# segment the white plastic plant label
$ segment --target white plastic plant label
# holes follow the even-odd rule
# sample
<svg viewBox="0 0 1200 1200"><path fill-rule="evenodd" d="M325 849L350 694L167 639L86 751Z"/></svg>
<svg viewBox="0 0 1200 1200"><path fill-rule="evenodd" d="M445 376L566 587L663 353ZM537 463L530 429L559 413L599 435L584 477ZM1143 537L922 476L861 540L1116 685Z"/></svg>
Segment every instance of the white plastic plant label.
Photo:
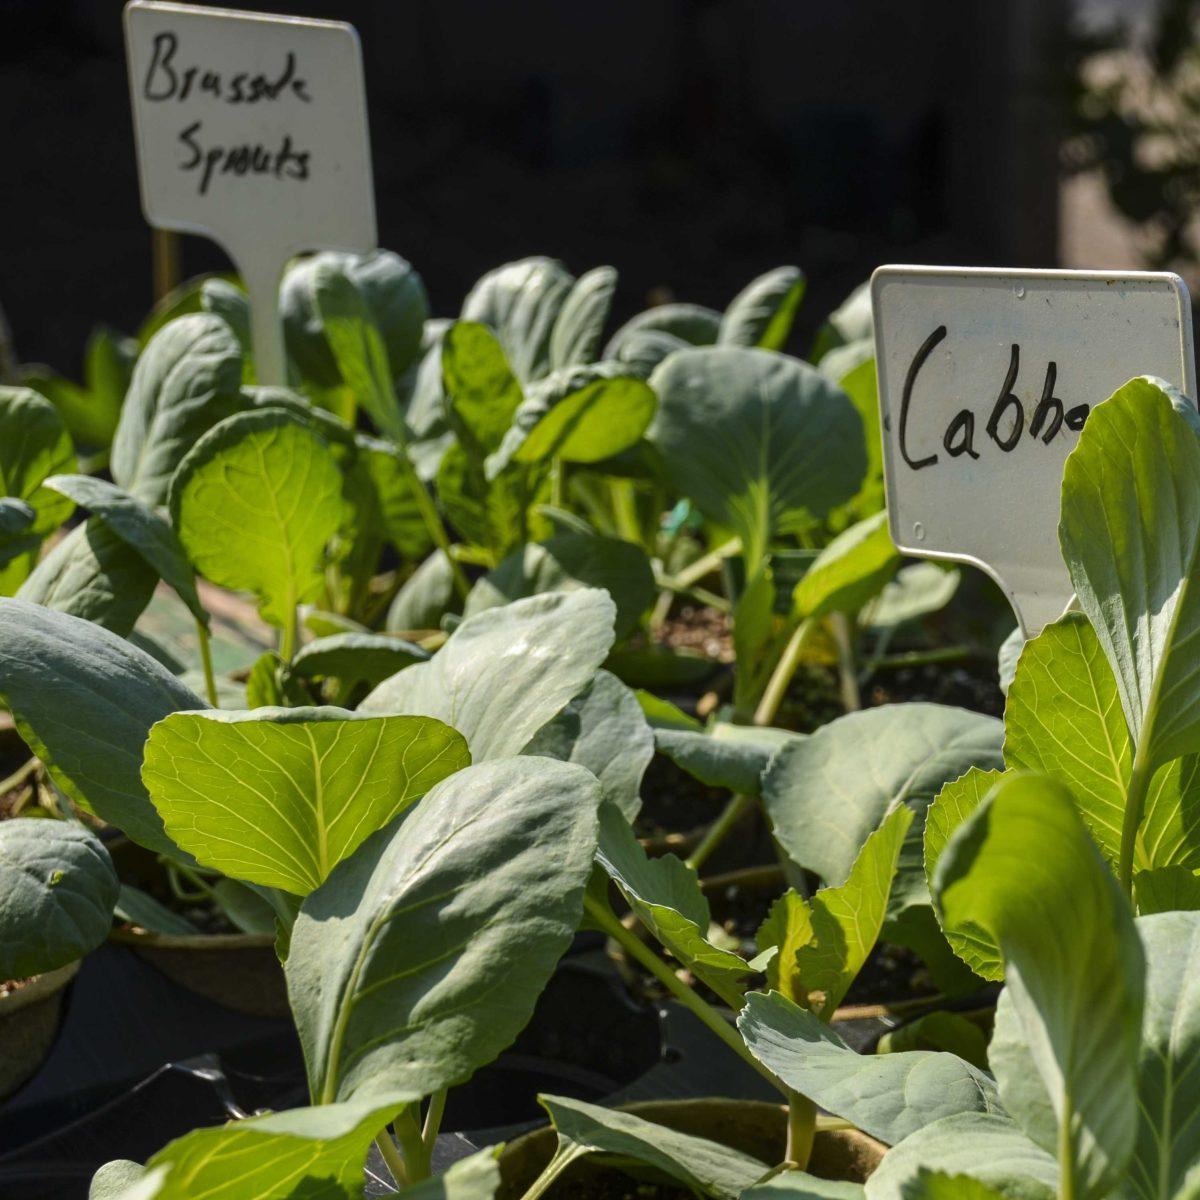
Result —
<svg viewBox="0 0 1200 1200"><path fill-rule="evenodd" d="M142 0L133 0L125 6L125 32L143 211L149 224L164 229L205 235L220 243L236 264L251 296L253 343L260 382L285 383L284 357L278 311L278 285L286 262L296 253L321 248L365 252L376 247L375 209L360 46L355 30L348 24Z"/></svg>
<svg viewBox="0 0 1200 1200"><path fill-rule="evenodd" d="M892 539L905 553L972 563L994 576L1009 598L1027 637L1061 614L1073 594L1057 536L1063 466L1091 409L1135 375L1156 375L1195 398L1190 302L1184 283L1175 274L999 270L888 266L877 269L871 283L887 500Z"/></svg>

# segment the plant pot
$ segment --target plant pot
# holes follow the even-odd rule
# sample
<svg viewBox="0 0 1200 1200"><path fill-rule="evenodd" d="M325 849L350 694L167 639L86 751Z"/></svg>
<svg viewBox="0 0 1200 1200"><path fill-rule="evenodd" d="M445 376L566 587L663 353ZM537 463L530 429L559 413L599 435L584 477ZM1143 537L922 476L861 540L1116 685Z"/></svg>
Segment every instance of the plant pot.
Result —
<svg viewBox="0 0 1200 1200"><path fill-rule="evenodd" d="M276 954L274 937L265 934L163 935L139 929L119 928L112 931L111 940L126 946L177 984L223 1006L251 1016L285 1018L290 1014L284 972Z"/></svg>
<svg viewBox="0 0 1200 1200"><path fill-rule="evenodd" d="M0 998L0 1046L4 1047L0 1060L0 1100L10 1095L35 1073L47 1055L56 1038L66 988L79 970L77 961L38 976L21 988Z"/></svg>
<svg viewBox="0 0 1200 1200"><path fill-rule="evenodd" d="M782 1160L786 1139L786 1107L770 1103L716 1099L641 1102L624 1106L622 1110L682 1133L705 1138L760 1159L768 1168ZM808 1171L821 1178L863 1183L879 1163L887 1148L859 1131L817 1131ZM496 1200L519 1200L550 1160L558 1140L553 1129L546 1127L520 1137L505 1147L499 1158L502 1180ZM592 1155L572 1165L546 1195L579 1197L621 1195L631 1191L627 1175Z"/></svg>

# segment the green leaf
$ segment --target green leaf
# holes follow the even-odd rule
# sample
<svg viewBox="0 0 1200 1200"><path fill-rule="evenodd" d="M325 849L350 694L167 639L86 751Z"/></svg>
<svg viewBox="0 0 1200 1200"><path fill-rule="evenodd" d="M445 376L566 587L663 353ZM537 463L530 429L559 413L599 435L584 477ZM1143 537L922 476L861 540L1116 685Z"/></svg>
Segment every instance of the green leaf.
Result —
<svg viewBox="0 0 1200 1200"><path fill-rule="evenodd" d="M1077 445L1068 458L1064 472L1060 540L1080 606L1089 618L1112 667L1133 742L1146 763L1153 767L1200 747L1200 675L1195 670L1194 640L1200 629L1200 587L1195 586L1200 556L1200 441L1194 424L1155 381L1142 377L1129 382L1092 411Z"/></svg>
<svg viewBox="0 0 1200 1200"><path fill-rule="evenodd" d="M450 563L444 552L435 549L422 563L398 591L389 608L385 624L388 632L414 632L439 628L442 615L454 610L454 581Z"/></svg>
<svg viewBox="0 0 1200 1200"><path fill-rule="evenodd" d="M496 1158L500 1147L489 1147L454 1163L441 1175L427 1179L402 1189L399 1194L405 1200L492 1200L501 1183L501 1174Z"/></svg>
<svg viewBox="0 0 1200 1200"><path fill-rule="evenodd" d="M13 713L19 733L67 796L155 852L178 856L141 782L142 751L152 725L174 711L205 709L203 702L144 651L93 623L18 600L0 600L0 691Z"/></svg>
<svg viewBox="0 0 1200 1200"><path fill-rule="evenodd" d="M34 520L30 532L41 538L53 531L69 517L74 507L70 499L44 487L47 478L64 471L75 470L75 455L71 440L59 414L48 400L30 389L0 386L0 495L26 501L34 510Z"/></svg>
<svg viewBox="0 0 1200 1200"><path fill-rule="evenodd" d="M741 1005L745 977L752 969L740 956L711 944L707 936L711 920L707 901L700 887L695 870L671 853L650 859L641 847L626 817L610 804L601 806L598 862L616 884L638 918L676 958L736 1010Z"/></svg>
<svg viewBox="0 0 1200 1200"><path fill-rule="evenodd" d="M80 826L63 821L40 819L9 819L0 822L0 975L5 980L23 979L67 965L99 946L107 937L120 885L108 854L98 839Z"/></svg>
<svg viewBox="0 0 1200 1200"><path fill-rule="evenodd" d="M721 1200L735 1200L767 1171L767 1165L748 1155L709 1140L686 1134L622 1111L604 1108L566 1097L543 1095L538 1097L559 1137L556 1158L570 1160L592 1154L611 1156L655 1169L700 1195Z"/></svg>
<svg viewBox="0 0 1200 1200"><path fill-rule="evenodd" d="M836 347L873 338L873 317L870 284L868 279L854 289L841 304L831 313L818 333L811 357L812 362L821 362L826 354Z"/></svg>
<svg viewBox="0 0 1200 1200"><path fill-rule="evenodd" d="M662 454L671 483L714 521L741 537L749 574L762 562L773 538L849 500L858 490L866 468L862 421L848 398L814 369L796 360L764 350L725 347L679 351L660 364L649 381L659 397L658 413L650 436Z"/></svg>
<svg viewBox="0 0 1200 1200"><path fill-rule="evenodd" d="M1138 1075L1138 1131L1134 1159L1129 1172L1129 1191L1141 1200L1194 1196L1200 1158L1200 914L1177 912L1139 918L1136 923L1146 959L1145 1011Z"/></svg>
<svg viewBox="0 0 1200 1200"><path fill-rule="evenodd" d="M783 265L753 280L731 302L722 317L717 337L718 344L782 350L787 340L797 311L806 289L806 280L801 269Z"/></svg>
<svg viewBox="0 0 1200 1200"><path fill-rule="evenodd" d="M362 1195L365 1158L375 1135L414 1097L384 1088L378 1093L346 1102L290 1110L231 1122L218 1128L198 1129L168 1144L148 1161L148 1169L167 1168L157 1189L146 1194L154 1200L294 1200L351 1200Z"/></svg>
<svg viewBox="0 0 1200 1200"><path fill-rule="evenodd" d="M966 1175L949 1175L943 1172L931 1172L921 1168L915 1178L902 1187L902 1200L1005 1200L1006 1194Z"/></svg>
<svg viewBox="0 0 1200 1200"><path fill-rule="evenodd" d="M634 446L649 426L656 407L656 397L650 386L622 363L607 361L581 366L560 368L528 387L498 450L487 460L487 474L492 479L512 462L531 464L557 457L569 462L597 463Z"/></svg>
<svg viewBox="0 0 1200 1200"><path fill-rule="evenodd" d="M915 1051L885 1055L864 1055L850 1048L835 1031L812 1013L776 993L749 993L737 1023L751 1053L790 1087L879 1140L892 1146L916 1131L948 1116L969 1112L988 1113L1001 1111L995 1084L989 1075L954 1055L943 1052Z"/></svg>
<svg viewBox="0 0 1200 1200"><path fill-rule="evenodd" d="M830 1021L874 947L883 924L904 838L913 820L913 811L901 803L884 817L882 824L867 837L844 884L827 887L816 892L810 899L812 939L796 948L795 966L799 984L804 990L804 1000L820 1018Z"/></svg>
<svg viewBox="0 0 1200 1200"><path fill-rule="evenodd" d="M530 740L522 752L576 763L590 770L600 782L604 798L612 803L632 822L641 808L640 785L654 752L654 738L635 696L621 681L605 670L599 670L584 692L570 702Z"/></svg>
<svg viewBox="0 0 1200 1200"><path fill-rule="evenodd" d="M203 437L182 461L171 486L171 511L180 539L195 566L215 584L254 592L263 618L283 628L293 621L297 605L319 599L323 592L325 549L337 532L345 513L340 470L328 445L297 417L280 409L265 409L228 418Z"/></svg>
<svg viewBox="0 0 1200 1200"><path fill-rule="evenodd" d="M424 323L430 312L422 278L407 261L390 251L375 251L365 255L328 251L294 262L287 271L279 294L288 353L304 379L326 389L344 382L321 311L321 301L331 302L321 294L331 277L343 277L359 295L367 318L381 339L390 378L397 378L415 362L421 348Z"/></svg>
<svg viewBox="0 0 1200 1200"><path fill-rule="evenodd" d="M823 1179L798 1170L784 1170L764 1182L742 1192L742 1200L862 1200L865 1195L863 1185L856 1183Z"/></svg>
<svg viewBox="0 0 1200 1200"><path fill-rule="evenodd" d="M623 639L635 630L643 614L653 605L657 592L653 572L645 551L635 543L611 537L573 533L557 534L541 543L526 543L475 584L467 598L464 610L465 617L533 595L597 587L607 590L616 605L616 636Z"/></svg>
<svg viewBox="0 0 1200 1200"><path fill-rule="evenodd" d="M219 277L204 279L200 289L200 310L215 315L227 324L236 337L243 356L243 381L248 384L255 383L251 327L250 300L244 289L233 282Z"/></svg>
<svg viewBox="0 0 1200 1200"><path fill-rule="evenodd" d="M521 387L509 366L500 343L488 327L477 322L459 321L451 325L442 339L442 362L444 394L449 417L471 449L483 456L498 449L523 398Z"/></svg>
<svg viewBox="0 0 1200 1200"><path fill-rule="evenodd" d="M158 580L157 573L127 541L115 533L99 517L92 517L63 536L42 559L16 593L19 599L96 623L121 636L128 635L149 602Z"/></svg>
<svg viewBox="0 0 1200 1200"><path fill-rule="evenodd" d="M550 369L589 364L596 359L601 335L609 313L618 278L617 270L610 266L598 266L576 279L556 318L550 341Z"/></svg>
<svg viewBox="0 0 1200 1200"><path fill-rule="evenodd" d="M465 619L432 661L409 667L380 684L358 707L361 712L425 715L443 720L465 736L475 762L520 754L532 737L591 681L612 646L615 609L606 593L588 589L533 597Z"/></svg>
<svg viewBox="0 0 1200 1200"><path fill-rule="evenodd" d="M991 1058L1005 1107L1033 1140L1050 1152L1060 1152L1064 1177L1081 1200L1107 1195L1130 1161L1136 1132L1136 1068L1142 1015L1144 958L1129 906L1087 832L1068 790L1044 776L1013 775L997 783L983 802L952 836L934 871L932 890L946 929L982 932L995 941L1004 956L1007 988L1019 1032L1030 1052L1021 1069L1012 1069L1013 1055ZM1052 1107L1055 1127L1046 1129L1038 1104L1029 1102L1031 1078L1038 1080Z"/></svg>
<svg viewBox="0 0 1200 1200"><path fill-rule="evenodd" d="M605 354L610 360L626 364L632 373L642 378L648 378L656 367L672 353L689 347L691 343L668 332L649 329L634 331L620 340L616 345L614 354L612 342Z"/></svg>
<svg viewBox="0 0 1200 1200"><path fill-rule="evenodd" d="M923 562L901 567L892 580L885 585L879 595L867 605L859 616L860 623L871 630L893 629L905 622L915 620L939 611L947 605L958 590L961 575L957 568L947 568L943 563Z"/></svg>
<svg viewBox="0 0 1200 1200"><path fill-rule="evenodd" d="M973 766L1000 766L1001 724L995 719L952 707L916 702L864 710L836 719L807 738L784 747L768 767L763 782L763 800L777 838L792 859L835 886L845 881L863 843L895 803L903 802L921 816L944 783L957 778ZM924 820L917 820L909 834L919 845Z"/></svg>
<svg viewBox="0 0 1200 1200"><path fill-rule="evenodd" d="M320 637L306 644L296 653L289 668L291 675L306 679L337 678L348 689L359 683L375 685L408 666L428 660L430 654L417 645L385 634L347 632Z"/></svg>
<svg viewBox="0 0 1200 1200"><path fill-rule="evenodd" d="M931 885L940 859L953 834L981 804L992 788L1005 774L999 769L988 770L972 767L964 775L945 784L927 811L924 835L924 862L927 882ZM1003 979L1003 959L995 940L979 928L966 931L943 928L951 948L976 974L985 979L996 981Z"/></svg>
<svg viewBox="0 0 1200 1200"><path fill-rule="evenodd" d="M654 738L657 749L690 775L710 787L718 787L746 795L760 795L762 774L781 748L806 736L792 731L767 727L734 725L726 722L717 722L704 731L656 727Z"/></svg>
<svg viewBox="0 0 1200 1200"><path fill-rule="evenodd" d="M222 320L209 314L191 314L170 322L155 334L138 359L112 444L111 467L114 482L153 508L166 502L169 484L177 466L200 437L215 424L243 407L240 390L242 372L241 349L231 330Z"/></svg>
<svg viewBox="0 0 1200 1200"><path fill-rule="evenodd" d="M917 1050L928 1051L947 1051L981 1069L987 1068L987 1039L981 1026L967 1017L951 1011L934 1011L912 1020L885 1034L879 1039L876 1054L892 1054Z"/></svg>
<svg viewBox="0 0 1200 1200"><path fill-rule="evenodd" d="M540 758L526 757L473 765L443 781L393 826L376 833L305 900L293 930L286 974L313 1095L328 1101L382 1086L428 1093L462 1082L507 1047L529 1019L536 1000L578 926L595 848L599 784L584 768Z"/></svg>
<svg viewBox="0 0 1200 1200"><path fill-rule="evenodd" d="M539 378L550 369L551 343L556 322L575 281L560 262L546 257L535 256L503 265L485 274L473 287L464 300L461 312L461 319L483 323L495 332L516 375L523 384Z"/></svg>
<svg viewBox="0 0 1200 1200"><path fill-rule="evenodd" d="M357 449L356 462L362 466L374 489L380 522L385 533L405 559L421 559L428 553L433 544L419 507L410 477L401 464L400 456L406 452L391 442L360 436L356 440Z"/></svg>
<svg viewBox="0 0 1200 1200"><path fill-rule="evenodd" d="M1010 1118L998 1113L964 1113L944 1118L917 1131L887 1154L866 1185L866 1200L908 1200L918 1178L932 1170L954 1176L963 1175L993 1189L1008 1200L1058 1200L1058 1167L1053 1157L1030 1142Z"/></svg>
<svg viewBox="0 0 1200 1200"><path fill-rule="evenodd" d="M873 337L830 352L821 361L818 369L849 397L863 423L867 468L858 492L843 509L850 518L866 516L882 509L885 504L882 434L879 410L877 376Z"/></svg>
<svg viewBox="0 0 1200 1200"><path fill-rule="evenodd" d="M887 529L887 513L880 512L857 523L833 539L820 553L793 592L793 616L801 620L822 617L834 612L853 613L881 592L896 572L901 560Z"/></svg>
<svg viewBox="0 0 1200 1200"><path fill-rule="evenodd" d="M238 712L173 713L150 729L141 777L170 837L200 863L235 878L304 896L316 888L371 834L392 821L442 779L470 762L462 736L440 722L422 717L364 717L334 708L273 709Z"/></svg>
<svg viewBox="0 0 1200 1200"><path fill-rule="evenodd" d="M1200 873L1183 866L1171 866L1136 872L1134 878L1134 893L1138 912L1141 916L1181 910L1200 910Z"/></svg>
<svg viewBox="0 0 1200 1200"><path fill-rule="evenodd" d="M154 933L169 935L195 935L198 931L196 927L182 916L168 908L153 897L130 884L122 883L113 913L115 918Z"/></svg>
<svg viewBox="0 0 1200 1200"><path fill-rule="evenodd" d="M149 1178L145 1167L130 1160L113 1160L101 1166L94 1175L88 1193L88 1200L146 1200L154 1195L159 1182L166 1168L159 1168Z"/></svg>
<svg viewBox="0 0 1200 1200"><path fill-rule="evenodd" d="M706 346L714 344L719 336L722 314L713 309L690 303L669 303L655 306L636 315L619 328L607 344L603 355L604 359L620 358L628 344L648 334L666 335L678 340L686 346Z"/></svg>
<svg viewBox="0 0 1200 1200"><path fill-rule="evenodd" d="M207 627L208 618L196 590L194 573L181 544L170 524L155 511L121 488L95 477L83 475L59 475L48 478L46 486L68 497L81 507L89 510L142 557L155 572L174 589L193 615Z"/></svg>

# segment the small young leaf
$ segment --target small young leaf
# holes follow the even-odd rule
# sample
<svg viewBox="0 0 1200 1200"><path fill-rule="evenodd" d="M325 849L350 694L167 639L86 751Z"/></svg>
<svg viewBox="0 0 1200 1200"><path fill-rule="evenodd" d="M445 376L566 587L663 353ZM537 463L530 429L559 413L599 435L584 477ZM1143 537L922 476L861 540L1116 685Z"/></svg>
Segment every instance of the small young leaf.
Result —
<svg viewBox="0 0 1200 1200"><path fill-rule="evenodd" d="M910 1021L883 1035L878 1042L876 1054L893 1054L915 1050L930 1051L947 1051L983 1070L987 1069L987 1037L978 1023L955 1012L938 1010Z"/></svg>
<svg viewBox="0 0 1200 1200"><path fill-rule="evenodd" d="M381 683L360 705L360 712L426 715L444 720L466 737L474 762L520 754L531 738L590 682L612 646L615 606L605 593L592 589L536 596L467 618L430 662L409 667Z"/></svg>
<svg viewBox="0 0 1200 1200"><path fill-rule="evenodd" d="M438 629L443 614L454 611L454 581L450 563L442 550L434 550L408 579L397 593L389 609L385 624L389 632L413 633L424 630Z"/></svg>
<svg viewBox="0 0 1200 1200"><path fill-rule="evenodd" d="M619 328L607 344L602 357L607 360L621 358L630 343L648 334L668 336L687 346L708 346L716 343L720 330L722 314L713 309L696 304L675 302L655 306L636 315Z"/></svg>
<svg viewBox="0 0 1200 1200"><path fill-rule="evenodd" d="M699 1195L719 1200L735 1200L767 1171L766 1164L734 1149L616 1110L603 1108L571 1098L543 1095L538 1097L558 1135L559 1155L575 1158L588 1154L607 1155L657 1169Z"/></svg>
<svg viewBox="0 0 1200 1200"><path fill-rule="evenodd" d="M304 902L293 931L285 972L314 1097L330 1100L377 1088L380 1081L426 1094L460 1083L506 1048L531 1016L536 1000L577 929L595 850L599 784L585 769L532 756L473 765L443 781L394 825L374 835Z"/></svg>
<svg viewBox="0 0 1200 1200"><path fill-rule="evenodd" d="M903 1200L1006 1200L1007 1193L997 1190L982 1182L963 1175L949 1175L943 1172L931 1172L921 1168L915 1178L904 1184L901 1190Z"/></svg>
<svg viewBox="0 0 1200 1200"><path fill-rule="evenodd" d="M788 1085L833 1114L854 1123L858 1128L890 1145L945 1117L966 1112L988 1113L1001 1111L995 1084L989 1075L954 1055L943 1052L917 1051L886 1055L863 1055L850 1048L835 1031L812 1013L775 993L749 993L737 1024L754 1056Z"/></svg>
<svg viewBox="0 0 1200 1200"><path fill-rule="evenodd" d="M550 369L589 364L596 359L601 335L609 313L618 278L617 270L610 266L599 266L587 272L576 280L556 317L550 344Z"/></svg>
<svg viewBox="0 0 1200 1200"><path fill-rule="evenodd" d="M172 714L151 728L141 778L171 837L200 863L236 878L304 896L322 884L339 862L350 856L369 835L386 825L442 779L469 764L469 757L462 737L439 721L421 717L364 717L331 707Z"/></svg>
<svg viewBox="0 0 1200 1200"><path fill-rule="evenodd" d="M280 409L265 409L231 417L204 435L182 462L171 484L171 510L180 540L198 569L215 584L255 592L264 619L283 628L294 619L296 606L322 596L326 547L340 527L345 512L341 474L329 446L297 417Z"/></svg>
<svg viewBox="0 0 1200 1200"><path fill-rule="evenodd" d="M70 499L43 487L46 479L58 473L75 469L74 447L61 418L50 401L30 389L0 386L0 495L26 501L35 512L30 532L42 538L69 518L74 507Z"/></svg>
<svg viewBox="0 0 1200 1200"><path fill-rule="evenodd" d="M806 287L805 274L798 268L784 265L753 280L731 302L722 317L717 339L718 344L757 347L779 351L784 347Z"/></svg>
<svg viewBox="0 0 1200 1200"><path fill-rule="evenodd" d="M939 611L947 605L957 592L962 576L957 568L949 568L938 562L922 562L901 567L892 580L885 585L879 595L869 603L859 615L860 625L875 631L895 628L905 622L915 620Z"/></svg>
<svg viewBox="0 0 1200 1200"><path fill-rule="evenodd" d="M655 744L657 749L690 775L706 785L748 795L759 795L761 788L761 777L774 756L785 746L806 736L792 731L768 727L736 725L717 721L706 730L657 727L655 731Z"/></svg>
<svg viewBox="0 0 1200 1200"><path fill-rule="evenodd" d="M521 387L510 369L502 348L495 335L487 326L475 322L459 321L451 325L442 339L442 360L444 395L451 423L458 428L473 450L483 456L498 449L523 398Z"/></svg>
<svg viewBox="0 0 1200 1200"><path fill-rule="evenodd" d="M833 539L818 556L795 588L793 595L793 615L800 620L821 617L834 612L853 613L880 593L896 572L901 560L887 529L887 513L880 512L857 523Z"/></svg>
<svg viewBox="0 0 1200 1200"><path fill-rule="evenodd" d="M80 826L63 821L31 818L0 820L0 980L23 979L64 966L99 946L107 938L120 885L107 851L96 837Z"/></svg>
<svg viewBox="0 0 1200 1200"><path fill-rule="evenodd" d="M383 634L346 632L317 638L307 643L296 653L290 666L290 674L305 679L337 678L348 688L361 682L374 686L406 667L429 659L429 653L413 643Z"/></svg>

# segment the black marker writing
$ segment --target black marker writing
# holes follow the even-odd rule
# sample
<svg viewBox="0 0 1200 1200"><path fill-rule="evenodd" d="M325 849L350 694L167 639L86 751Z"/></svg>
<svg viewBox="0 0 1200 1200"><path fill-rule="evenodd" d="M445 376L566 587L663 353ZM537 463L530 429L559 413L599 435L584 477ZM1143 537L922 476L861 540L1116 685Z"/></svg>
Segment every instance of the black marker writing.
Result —
<svg viewBox="0 0 1200 1200"><path fill-rule="evenodd" d="M200 65L176 66L176 60L179 50L179 37L173 32L167 31L154 36L151 61L143 86L143 98L157 102L173 100L183 102L201 93L231 105L276 101L285 94L293 95L305 102L311 102L307 81L298 75L295 53L288 51L281 70L276 76L242 71L230 75L226 69Z"/></svg>
<svg viewBox="0 0 1200 1200"><path fill-rule="evenodd" d="M237 175L271 175L278 179L307 180L309 176L310 152L295 149L290 135L285 135L277 149L271 150L259 143L244 143L228 147L218 145L205 148L198 139L203 123L197 120L181 131L179 137L188 153L180 165L180 170L198 172L198 193L206 195L214 173Z"/></svg>

